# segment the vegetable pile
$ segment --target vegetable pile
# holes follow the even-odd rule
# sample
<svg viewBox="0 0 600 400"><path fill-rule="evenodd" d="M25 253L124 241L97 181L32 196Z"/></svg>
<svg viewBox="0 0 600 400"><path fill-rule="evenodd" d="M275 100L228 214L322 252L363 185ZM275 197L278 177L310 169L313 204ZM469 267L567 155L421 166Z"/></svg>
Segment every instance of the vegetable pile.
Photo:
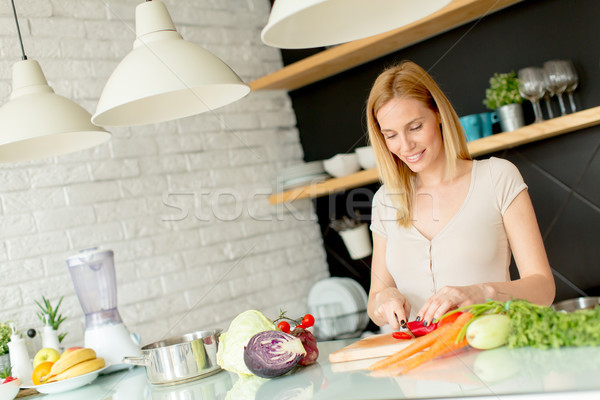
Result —
<svg viewBox="0 0 600 400"><path fill-rule="evenodd" d="M406 347L394 354L371 365L368 369L393 374L403 374L430 360L449 353L453 353L469 345L477 349L486 350L504 346L512 348L529 346L542 349L556 348L570 346L600 346L600 307L586 310L578 310L572 313L556 312L552 308L533 304L524 300L512 300L506 302L494 301L463 307L448 313L440 318L435 329L428 333L415 339Z"/></svg>
<svg viewBox="0 0 600 400"><path fill-rule="evenodd" d="M572 346L600 346L600 306L593 309L579 310L569 313L555 311L550 307L536 305L524 300L513 300L508 302L490 301L486 303L464 307L477 316L482 315L497 314L509 316L510 322L510 331L507 337L506 345L512 348L529 346L542 349Z"/></svg>
<svg viewBox="0 0 600 400"><path fill-rule="evenodd" d="M314 363L319 355L315 339L311 332L305 329L314 324L314 317L307 313L300 323L286 317L284 311L275 322L281 320L276 328L275 323L256 310L249 310L238 315L231 323L228 331L220 335L219 347L217 353L217 362L222 368L242 376L249 376L254 375L264 378L273 378L293 371L296 366L306 366ZM292 331L290 324L286 319L295 323L295 327Z"/></svg>

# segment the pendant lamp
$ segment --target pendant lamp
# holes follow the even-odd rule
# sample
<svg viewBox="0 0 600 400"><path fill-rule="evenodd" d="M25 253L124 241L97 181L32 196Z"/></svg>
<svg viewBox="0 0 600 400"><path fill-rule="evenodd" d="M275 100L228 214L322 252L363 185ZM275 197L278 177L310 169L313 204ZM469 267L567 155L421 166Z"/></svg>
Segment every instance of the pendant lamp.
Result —
<svg viewBox="0 0 600 400"><path fill-rule="evenodd" d="M446 6L452 0L275 0L268 22L261 34L262 41L269 46L287 49L307 48L328 46L364 38L392 30L419 20Z"/></svg>
<svg viewBox="0 0 600 400"><path fill-rule="evenodd" d="M13 65L13 84L10 100L0 108L0 162L16 162L33 160L75 152L101 144L110 138L111 134L103 129L92 124L90 120L91 116L85 109L68 99L54 93L53 89L49 86L38 62L33 60L28 60L25 54L13 0L11 0L23 59Z"/></svg>
<svg viewBox="0 0 600 400"><path fill-rule="evenodd" d="M247 95L251 89L223 61L208 51L190 42L184 41L177 32L165 5L158 1L148 1L136 6L136 39L131 52L127 54L109 78L100 97L92 122L101 126L131 126L162 122L210 111L233 102Z"/></svg>

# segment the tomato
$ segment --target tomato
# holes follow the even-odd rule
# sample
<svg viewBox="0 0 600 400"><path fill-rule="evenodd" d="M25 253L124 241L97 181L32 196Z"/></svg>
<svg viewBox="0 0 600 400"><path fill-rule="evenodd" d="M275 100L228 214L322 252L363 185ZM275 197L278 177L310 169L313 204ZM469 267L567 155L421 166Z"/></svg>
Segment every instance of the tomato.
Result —
<svg viewBox="0 0 600 400"><path fill-rule="evenodd" d="M310 314L306 314L303 318L302 321L302 325L304 325L306 327L310 327L314 325L315 321L315 320L314 316Z"/></svg>
<svg viewBox="0 0 600 400"><path fill-rule="evenodd" d="M302 325L304 324L299 324L294 328L306 329L306 326Z"/></svg>
<svg viewBox="0 0 600 400"><path fill-rule="evenodd" d="M462 313L463 312L456 312L438 321L438 326L442 326L453 323Z"/></svg>
<svg viewBox="0 0 600 400"><path fill-rule="evenodd" d="M277 326L282 332L286 333L290 333L290 324L286 321L280 321Z"/></svg>
<svg viewBox="0 0 600 400"><path fill-rule="evenodd" d="M16 377L15 377L10 376L6 377L3 383L4 385L4 383L8 383L17 379Z"/></svg>
<svg viewBox="0 0 600 400"><path fill-rule="evenodd" d="M409 334L405 332L393 332L392 335L393 338L398 339L407 340L412 339L412 336Z"/></svg>

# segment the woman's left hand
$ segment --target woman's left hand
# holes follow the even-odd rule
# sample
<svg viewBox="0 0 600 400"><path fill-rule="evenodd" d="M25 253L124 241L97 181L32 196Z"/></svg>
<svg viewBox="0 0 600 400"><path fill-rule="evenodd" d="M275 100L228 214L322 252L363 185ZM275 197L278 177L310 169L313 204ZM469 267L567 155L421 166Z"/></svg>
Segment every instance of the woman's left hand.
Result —
<svg viewBox="0 0 600 400"><path fill-rule="evenodd" d="M493 288L485 284L479 284L468 286L446 286L429 298L417 314L417 318L427 323L432 322L446 313L451 310L465 306L485 302L489 298L494 298Z"/></svg>

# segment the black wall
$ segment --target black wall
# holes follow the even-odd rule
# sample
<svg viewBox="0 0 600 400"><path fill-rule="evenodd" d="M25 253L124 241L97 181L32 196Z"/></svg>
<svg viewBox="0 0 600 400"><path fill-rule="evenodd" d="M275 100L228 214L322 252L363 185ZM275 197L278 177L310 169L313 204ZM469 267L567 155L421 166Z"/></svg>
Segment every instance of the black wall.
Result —
<svg viewBox="0 0 600 400"><path fill-rule="evenodd" d="M372 82L385 67L405 59L415 61L429 71L445 92L460 116L487 111L482 103L489 78L495 72L506 72L529 66L540 66L549 59L572 59L579 74L580 84L574 95L579 109L600 106L600 0L527 0L521 3L393 54L290 93L296 114L306 161L325 159L366 144L364 116L364 105ZM528 185L557 284L557 300L585 295L600 294L600 175L600 127L593 127L554 138L494 154L509 159L518 166ZM368 218L370 197L379 185L371 185L361 189L315 200L328 254L328 261L332 275L355 277L368 289L370 259L355 261L350 259L338 235L327 228L328 221L358 209ZM316 50L293 51L283 50L286 65ZM524 102L527 124L534 120L530 103ZM558 116L558 103L554 97L553 108ZM348 195L356 197L350 202Z"/></svg>

